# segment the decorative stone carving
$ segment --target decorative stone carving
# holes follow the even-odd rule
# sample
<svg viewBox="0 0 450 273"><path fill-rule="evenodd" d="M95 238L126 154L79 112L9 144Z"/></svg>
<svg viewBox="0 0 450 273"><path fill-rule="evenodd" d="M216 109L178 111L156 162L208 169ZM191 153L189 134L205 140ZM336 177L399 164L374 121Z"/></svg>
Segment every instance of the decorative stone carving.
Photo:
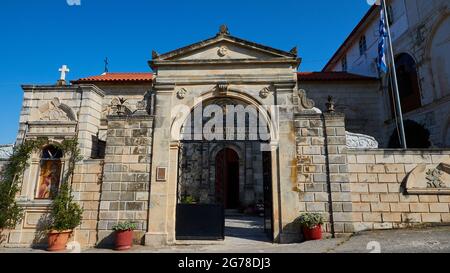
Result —
<svg viewBox="0 0 450 273"><path fill-rule="evenodd" d="M410 194L427 194L450 195L450 162L446 161L439 164L420 164L407 176L406 187L406 191Z"/></svg>
<svg viewBox="0 0 450 273"><path fill-rule="evenodd" d="M228 91L229 85L228 83L220 83L216 85L216 89L220 96L221 95L226 95Z"/></svg>
<svg viewBox="0 0 450 273"><path fill-rule="evenodd" d="M270 95L271 91L269 87L267 87L263 88L259 93L259 96L263 99L265 99Z"/></svg>
<svg viewBox="0 0 450 273"><path fill-rule="evenodd" d="M290 54L291 53L297 56L298 54L298 50L297 46L295 47L290 50Z"/></svg>
<svg viewBox="0 0 450 273"><path fill-rule="evenodd" d="M218 50L217 54L219 55L217 56L224 57L228 54L228 48L225 46L221 46Z"/></svg>
<svg viewBox="0 0 450 273"><path fill-rule="evenodd" d="M228 29L227 25L223 24L225 25L222 25L220 26L218 35L230 35L229 29Z"/></svg>
<svg viewBox="0 0 450 273"><path fill-rule="evenodd" d="M177 98L181 100L185 98L187 96L188 92L185 88L180 88L182 89L178 90L177 94Z"/></svg>
<svg viewBox="0 0 450 273"><path fill-rule="evenodd" d="M43 121L67 121L76 120L75 116L72 111L71 108L64 104L61 104L58 98L54 98L51 102L48 103L43 105L39 108L40 120Z"/></svg>
<svg viewBox="0 0 450 273"><path fill-rule="evenodd" d="M118 97L111 99L111 109L113 113L113 114L120 115L130 114L131 112L127 105L126 106L127 100L123 98L116 98Z"/></svg>
<svg viewBox="0 0 450 273"><path fill-rule="evenodd" d="M152 59L156 59L159 58L159 54L154 50L152 52Z"/></svg>
<svg viewBox="0 0 450 273"><path fill-rule="evenodd" d="M334 113L335 111L335 101L333 97L332 96L328 96L328 99L326 104L327 112L330 113Z"/></svg>
<svg viewBox="0 0 450 273"><path fill-rule="evenodd" d="M313 100L307 98L306 91L302 89L300 89L296 91L294 95L294 105L295 103L298 107L298 110L301 111L307 110L311 110L314 108L315 104Z"/></svg>
<svg viewBox="0 0 450 273"><path fill-rule="evenodd" d="M147 107L147 100L145 97L144 99L137 102L136 107L136 111L132 114L135 115L146 115L148 114Z"/></svg>
<svg viewBox="0 0 450 273"><path fill-rule="evenodd" d="M374 137L373 137L366 135L348 132L346 132L347 146L347 148L354 149L377 149L379 148L379 144Z"/></svg>
<svg viewBox="0 0 450 273"><path fill-rule="evenodd" d="M431 169L425 174L427 175L426 178L428 180L427 184L427 188L444 188L445 186L441 178L443 175L443 174L440 170L436 168L437 169Z"/></svg>

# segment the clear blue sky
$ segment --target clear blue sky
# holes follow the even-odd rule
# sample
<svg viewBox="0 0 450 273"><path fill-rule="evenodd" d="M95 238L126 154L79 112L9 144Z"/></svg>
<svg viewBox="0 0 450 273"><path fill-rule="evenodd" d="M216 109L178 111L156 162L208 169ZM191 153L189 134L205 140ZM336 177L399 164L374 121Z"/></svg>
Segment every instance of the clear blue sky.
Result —
<svg viewBox="0 0 450 273"><path fill-rule="evenodd" d="M232 35L266 45L285 50L289 50L295 46L299 46L299 54L303 59L300 71L316 71L321 69L369 8L366 0L310 0L230 0L226 1L186 0L151 1L147 0L81 0L81 6L69 6L65 0L2 0L0 6L0 88L2 104L0 108L0 144L13 143L17 133L19 116L22 100L21 84L45 84L54 83L59 77L58 67L66 63L72 71L68 75L69 80L103 73L103 60L108 55L111 72L131 72L150 71L147 62L151 57L152 50L162 53L214 36L221 24L227 24Z"/></svg>

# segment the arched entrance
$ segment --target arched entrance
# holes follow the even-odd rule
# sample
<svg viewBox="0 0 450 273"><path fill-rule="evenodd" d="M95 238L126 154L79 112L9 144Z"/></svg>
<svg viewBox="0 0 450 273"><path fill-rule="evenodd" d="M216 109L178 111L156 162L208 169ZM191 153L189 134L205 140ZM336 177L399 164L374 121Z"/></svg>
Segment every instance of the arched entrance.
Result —
<svg viewBox="0 0 450 273"><path fill-rule="evenodd" d="M225 148L218 153L216 157L216 197L218 200L218 202L223 204L225 209L237 209L240 207L239 192L239 157L237 153L233 150L229 148Z"/></svg>
<svg viewBox="0 0 450 273"><path fill-rule="evenodd" d="M180 130L180 134L178 154L178 174L176 223L176 240L192 239L199 240L237 238L266 241L272 239L275 232L273 222L274 209L273 205L275 193L273 187L272 166L273 150L267 150L271 143L271 138L252 138L252 133L271 132L267 112L262 113L249 111L245 112L245 122L238 122L239 117L236 113L234 119L227 116L230 112L228 106L236 107L252 105L245 101L229 96L211 98L194 107L186 118ZM214 120L220 120L223 115L223 122L215 124L214 129L205 134L206 128L211 122L211 115L198 120L196 114L202 113L211 106L215 107ZM211 134L223 134L223 137L210 139ZM196 131L196 126L200 126L200 130ZM208 233L213 236L203 236Z"/></svg>

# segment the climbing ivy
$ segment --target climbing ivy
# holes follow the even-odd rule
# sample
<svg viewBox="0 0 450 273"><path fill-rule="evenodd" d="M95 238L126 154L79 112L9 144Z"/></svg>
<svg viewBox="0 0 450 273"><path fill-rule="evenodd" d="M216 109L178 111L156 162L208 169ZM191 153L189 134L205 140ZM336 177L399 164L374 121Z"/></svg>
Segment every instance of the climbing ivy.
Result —
<svg viewBox="0 0 450 273"><path fill-rule="evenodd" d="M20 187L24 172L29 165L28 161L33 151L39 150L46 145L50 144L60 149L65 154L69 156L68 161L68 169L64 175L63 182L67 183L70 179L74 171L76 162L81 159L77 139L71 139L65 140L60 143L50 143L48 139L44 138L40 138L35 140L28 140L14 148L13 153L1 174L0 187L0 230L13 228L23 219L23 210L17 203L15 199L17 195L20 191Z"/></svg>

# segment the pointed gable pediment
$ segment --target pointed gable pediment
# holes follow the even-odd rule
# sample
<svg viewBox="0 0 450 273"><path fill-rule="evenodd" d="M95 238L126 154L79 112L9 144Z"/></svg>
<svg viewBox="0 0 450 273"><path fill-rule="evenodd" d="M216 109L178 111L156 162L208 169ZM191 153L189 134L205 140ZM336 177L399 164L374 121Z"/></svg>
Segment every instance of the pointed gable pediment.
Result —
<svg viewBox="0 0 450 273"><path fill-rule="evenodd" d="M245 60L263 61L272 60L298 61L297 54L295 51L287 52L245 40L229 35L228 31L223 31L221 26L221 31L214 37L185 47L160 55L155 52L154 51L152 64L159 64L167 62L186 62L190 63L213 62L221 62Z"/></svg>

